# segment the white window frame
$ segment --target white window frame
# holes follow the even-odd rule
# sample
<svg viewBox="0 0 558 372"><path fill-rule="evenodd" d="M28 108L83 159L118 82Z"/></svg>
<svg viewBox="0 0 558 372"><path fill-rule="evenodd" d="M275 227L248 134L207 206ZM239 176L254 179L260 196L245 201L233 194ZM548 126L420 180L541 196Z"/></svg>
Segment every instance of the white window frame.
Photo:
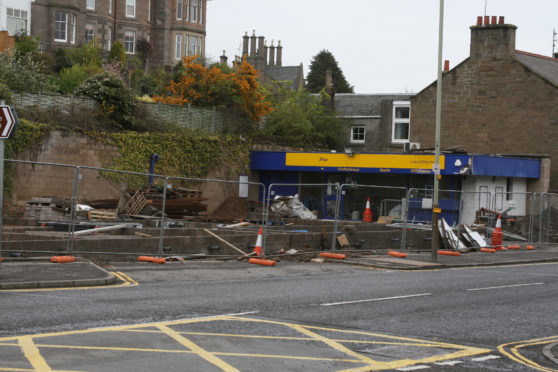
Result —
<svg viewBox="0 0 558 372"><path fill-rule="evenodd" d="M350 143L359 144L363 144L365 143L366 135L366 127L362 125L356 125L351 127L350 139ZM355 136L356 134L359 138L361 133L355 133L358 131L356 131L358 128L359 132L362 128L362 139L358 138L356 139L355 140Z"/></svg>
<svg viewBox="0 0 558 372"><path fill-rule="evenodd" d="M392 120L392 143L405 143L409 142L410 136L410 101L393 101ZM407 124L408 128L408 138L405 139L395 138L397 124ZM409 118L396 118L396 112L397 108L401 108L406 106L409 110Z"/></svg>
<svg viewBox="0 0 558 372"><path fill-rule="evenodd" d="M113 2L112 0L109 0L109 6L108 13L111 14L112 14Z"/></svg>
<svg viewBox="0 0 558 372"><path fill-rule="evenodd" d="M136 33L135 31L125 31L124 39L124 43L125 53L128 54L135 54ZM130 43L129 39L130 35L132 39L131 44L131 52L129 47Z"/></svg>
<svg viewBox="0 0 558 372"><path fill-rule="evenodd" d="M136 16L136 0L126 0L126 17L131 18L135 18Z"/></svg>
<svg viewBox="0 0 558 372"><path fill-rule="evenodd" d="M72 14L71 23L72 34L71 37L71 44L75 44L76 42L76 38L77 16L74 14Z"/></svg>
<svg viewBox="0 0 558 372"><path fill-rule="evenodd" d="M197 44L198 46L197 40L197 36L194 36L190 35L189 37L188 54L189 56L193 56L197 54Z"/></svg>
<svg viewBox="0 0 558 372"><path fill-rule="evenodd" d="M16 28L13 33L10 33L10 35L15 35L23 30L27 34L28 16L28 11L12 8L6 8L6 28L9 31L8 25L11 18ZM24 27L19 27L17 26L23 22Z"/></svg>
<svg viewBox="0 0 558 372"><path fill-rule="evenodd" d="M148 0L148 14L147 21L150 22L151 22L151 0Z"/></svg>
<svg viewBox="0 0 558 372"><path fill-rule="evenodd" d="M192 0L185 0L185 11L184 18L187 22L188 21L190 20L190 1Z"/></svg>
<svg viewBox="0 0 558 372"><path fill-rule="evenodd" d="M199 21L197 21L201 24L203 24L203 6L204 2L202 1L200 1L199 8Z"/></svg>
<svg viewBox="0 0 558 372"><path fill-rule="evenodd" d="M95 25L90 23L87 23L85 26L85 41L88 42L95 39ZM90 38L88 38L88 31L92 31L91 32Z"/></svg>
<svg viewBox="0 0 558 372"><path fill-rule="evenodd" d="M176 60L180 60L182 56L182 44L183 46L182 34L176 34L175 39L175 58Z"/></svg>
<svg viewBox="0 0 558 372"><path fill-rule="evenodd" d="M176 3L176 19L178 20L183 20L184 0L177 0Z"/></svg>
<svg viewBox="0 0 558 372"><path fill-rule="evenodd" d="M68 36L68 13L66 12L56 11L55 14L55 20L54 25L55 29L54 36L54 41L57 42L67 42ZM64 30L63 29L64 35L64 39L57 39L56 37L57 29L57 25L60 25L58 24L63 24ZM56 18L58 14L64 15L64 20L57 20Z"/></svg>
<svg viewBox="0 0 558 372"><path fill-rule="evenodd" d="M198 22L198 16L199 0L190 0L191 4L191 22Z"/></svg>
<svg viewBox="0 0 558 372"><path fill-rule="evenodd" d="M95 0L86 0L86 9L91 10L95 10L95 5L96 7Z"/></svg>

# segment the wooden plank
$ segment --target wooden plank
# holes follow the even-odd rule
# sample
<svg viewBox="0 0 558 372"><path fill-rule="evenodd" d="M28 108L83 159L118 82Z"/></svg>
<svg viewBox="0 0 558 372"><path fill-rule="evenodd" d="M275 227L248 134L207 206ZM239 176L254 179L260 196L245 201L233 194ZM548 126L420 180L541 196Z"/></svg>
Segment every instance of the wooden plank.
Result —
<svg viewBox="0 0 558 372"><path fill-rule="evenodd" d="M120 225L115 225L102 227L98 228L84 230L76 231L72 234L75 236L78 236L92 234L99 232L109 231L114 230L128 228L132 226L129 224L118 224Z"/></svg>
<svg viewBox="0 0 558 372"><path fill-rule="evenodd" d="M245 256L247 255L249 254L247 254L235 246L217 235L210 231L204 228L203 231L209 234L214 237L218 240L232 248L241 253Z"/></svg>

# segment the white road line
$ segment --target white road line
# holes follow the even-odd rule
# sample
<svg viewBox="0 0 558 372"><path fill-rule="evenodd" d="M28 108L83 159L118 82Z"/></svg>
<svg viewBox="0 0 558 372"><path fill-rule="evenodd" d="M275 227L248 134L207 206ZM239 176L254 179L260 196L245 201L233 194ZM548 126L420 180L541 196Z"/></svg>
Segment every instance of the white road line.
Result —
<svg viewBox="0 0 558 372"><path fill-rule="evenodd" d="M446 365L448 366L452 366L454 365L464 363L461 361L446 361L442 362L437 362L433 364L444 366Z"/></svg>
<svg viewBox="0 0 558 372"><path fill-rule="evenodd" d="M395 370L399 371L410 371L426 369L430 368L430 366L424 365L417 365L413 366L405 367L397 369Z"/></svg>
<svg viewBox="0 0 558 372"><path fill-rule="evenodd" d="M433 295L430 293L425 293L421 294L417 294L401 296L387 297L382 298L368 299L349 301L340 302L326 303L320 304L320 306L332 306L350 304L369 302L378 301L391 300L400 299L411 298L415 297L428 296Z"/></svg>
<svg viewBox="0 0 558 372"><path fill-rule="evenodd" d="M472 361L480 362L493 359L497 359L501 358L500 356L492 355L487 355L487 356L475 358L472 358Z"/></svg>
<svg viewBox="0 0 558 372"><path fill-rule="evenodd" d="M478 288L466 289L468 291L476 291L485 290L498 289L507 288L518 287L529 286L542 285L545 283L541 282L536 282L538 283L532 283L518 284L512 285L498 286L486 287L482 288Z"/></svg>

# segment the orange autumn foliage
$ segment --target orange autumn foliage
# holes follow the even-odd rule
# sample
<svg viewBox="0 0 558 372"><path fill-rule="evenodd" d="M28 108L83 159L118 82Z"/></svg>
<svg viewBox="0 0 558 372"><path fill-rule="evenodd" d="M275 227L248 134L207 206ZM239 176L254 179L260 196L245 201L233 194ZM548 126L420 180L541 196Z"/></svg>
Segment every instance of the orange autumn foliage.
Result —
<svg viewBox="0 0 558 372"><path fill-rule="evenodd" d="M216 67L208 68L194 62L196 56L191 57L183 57L184 72L180 75L177 81L172 81L167 89L170 94L152 97L155 101L180 105L189 104L200 107L211 107L215 106L239 112L256 122L273 111L271 104L265 101L265 94L259 90L259 84L257 80L258 74L252 65L248 64L245 59L240 65L235 64L235 71L226 74Z"/></svg>

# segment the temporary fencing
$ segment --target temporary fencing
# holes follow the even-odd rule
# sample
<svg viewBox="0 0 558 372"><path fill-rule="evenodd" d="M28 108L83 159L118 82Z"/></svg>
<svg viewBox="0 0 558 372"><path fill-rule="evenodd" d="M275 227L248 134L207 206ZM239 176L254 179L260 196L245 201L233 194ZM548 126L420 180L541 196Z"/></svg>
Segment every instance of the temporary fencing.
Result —
<svg viewBox="0 0 558 372"><path fill-rule="evenodd" d="M264 184L249 182L244 177L237 181L176 177L138 172L131 172L86 166L17 160L5 160L13 166L15 188L14 200L28 200L27 205L22 205L6 214L20 215L24 213L34 221L38 220L43 226L50 225L52 231L46 232L41 228L30 226L23 229L10 227L8 238L0 248L0 256L3 250L16 253L89 254L132 255L170 255L169 248L182 246L193 241L204 242L200 250L208 252L215 241L208 233L203 236L182 236L171 228L179 226L166 220L166 216L177 205L179 209L183 205L166 197L171 193L176 193L179 186L190 185L193 189L185 192L197 196L200 189L211 190L214 199L242 193L246 198L257 200L257 194L265 195ZM142 216L139 209L132 211L134 219L127 218L131 213L121 214L117 213L117 204L125 199L119 198L126 189L148 184L152 180L152 188L160 191L158 200L154 198L141 207L150 206L158 210L156 216ZM89 201L113 206L109 209L81 210L87 207L79 204ZM112 239L97 237L99 233L111 233L111 229L125 232L128 241L121 236L116 236ZM265 208L260 208L253 219L264 221ZM40 176L33 182L25 182L30 173ZM253 242L254 233L246 232L247 239ZM195 197L184 201L200 201L202 197ZM225 185L221 188L208 186L215 184ZM182 254L176 250L171 253L177 256ZM41 182L40 174L45 176ZM123 206L119 205L118 210L122 210ZM142 231L134 228L143 227ZM242 219L247 217L236 215Z"/></svg>
<svg viewBox="0 0 558 372"><path fill-rule="evenodd" d="M533 236L530 241L544 245L549 244L558 244L558 194L552 193L538 193L533 203L532 203L534 211L532 224Z"/></svg>

